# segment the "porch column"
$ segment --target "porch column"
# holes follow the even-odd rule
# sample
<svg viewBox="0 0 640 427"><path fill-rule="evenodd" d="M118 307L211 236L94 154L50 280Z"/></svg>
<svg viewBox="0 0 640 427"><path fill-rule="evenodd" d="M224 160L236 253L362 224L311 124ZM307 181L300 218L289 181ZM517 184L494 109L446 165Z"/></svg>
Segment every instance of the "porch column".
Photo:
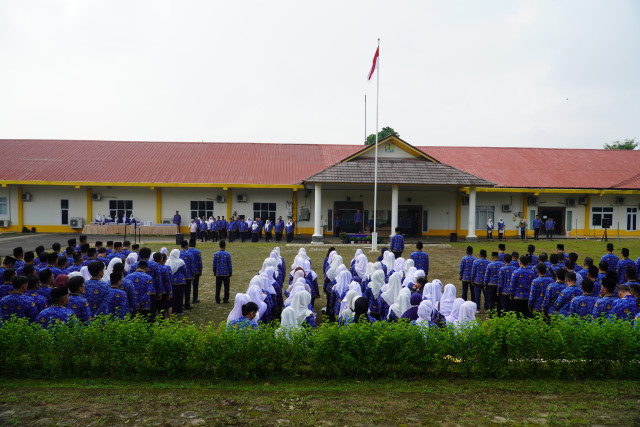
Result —
<svg viewBox="0 0 640 427"><path fill-rule="evenodd" d="M465 240L476 241L478 239L475 233L476 212L476 188L471 186L469 190L468 219L468 233Z"/></svg>
<svg viewBox="0 0 640 427"><path fill-rule="evenodd" d="M392 185L392 189L391 212L391 227L390 234L392 237L395 233L395 229L398 225L398 205L399 185Z"/></svg>
<svg viewBox="0 0 640 427"><path fill-rule="evenodd" d="M323 239L321 222L321 211L322 213L321 204L321 183L315 183L314 194L314 233L312 237L312 243L323 243Z"/></svg>

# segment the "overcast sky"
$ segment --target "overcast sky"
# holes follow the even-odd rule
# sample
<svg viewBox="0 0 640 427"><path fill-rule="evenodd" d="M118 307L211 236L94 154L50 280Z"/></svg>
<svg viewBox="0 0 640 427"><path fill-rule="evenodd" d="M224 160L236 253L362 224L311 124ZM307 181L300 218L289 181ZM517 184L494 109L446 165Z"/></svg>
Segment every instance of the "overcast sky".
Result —
<svg viewBox="0 0 640 427"><path fill-rule="evenodd" d="M449 145L599 148L605 143L640 136L640 2L635 0L467 1L268 1L2 0L0 8L0 138L89 139L240 142L362 144L364 137L364 98L367 94L367 134L375 131L376 82L367 85L366 78L379 36L381 40L379 124L392 127L412 145Z"/></svg>

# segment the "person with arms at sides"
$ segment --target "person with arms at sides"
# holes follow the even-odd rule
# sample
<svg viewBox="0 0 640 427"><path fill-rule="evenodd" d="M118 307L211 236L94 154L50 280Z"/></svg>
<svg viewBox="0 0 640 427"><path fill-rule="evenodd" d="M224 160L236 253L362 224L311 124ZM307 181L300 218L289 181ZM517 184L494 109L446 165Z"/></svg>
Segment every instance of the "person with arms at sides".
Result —
<svg viewBox="0 0 640 427"><path fill-rule="evenodd" d="M533 270L538 263L538 257L534 254L535 250L535 246L533 245L528 245L527 250L527 256L529 259L529 264L528 264Z"/></svg>
<svg viewBox="0 0 640 427"><path fill-rule="evenodd" d="M535 268L537 276L533 281L531 286L528 303L529 309L532 313L544 313L543 304L548 286L553 282L553 279L547 275L547 266L543 263L538 263Z"/></svg>
<svg viewBox="0 0 640 427"><path fill-rule="evenodd" d="M183 314L184 294L185 282L185 277L187 273L185 263L180 257L180 251L177 249L173 249L170 254L165 264L171 268L171 280L172 298L173 302L172 311L177 316L182 316Z"/></svg>
<svg viewBox="0 0 640 427"><path fill-rule="evenodd" d="M260 229L259 225L257 221L254 221L251 227L251 241L254 242L258 242L259 240L259 233Z"/></svg>
<svg viewBox="0 0 640 427"><path fill-rule="evenodd" d="M592 295L593 287L593 283L590 279L586 278L581 282L582 294L573 298L570 304L570 311L569 313L571 316L576 315L584 319L593 319L593 311L598 298Z"/></svg>
<svg viewBox="0 0 640 427"><path fill-rule="evenodd" d="M180 257L184 262L186 271L184 293L184 310L191 310L191 293L192 283L194 275L195 269L194 257L188 250L189 246L187 241L183 240L181 243Z"/></svg>
<svg viewBox="0 0 640 427"><path fill-rule="evenodd" d="M191 219L189 225L190 238L192 239L196 239L197 238L198 226L194 219Z"/></svg>
<svg viewBox="0 0 640 427"><path fill-rule="evenodd" d="M199 284L203 269L202 258L201 252L196 248L196 243L195 239L191 239L189 242L188 252L192 255L194 271L193 272L192 291L194 304L200 302L198 298L199 294Z"/></svg>
<svg viewBox="0 0 640 427"><path fill-rule="evenodd" d="M362 228L363 222L363 218L362 214L359 209L357 209L355 214L354 215L354 222L356 226L356 232L358 233L362 233L363 231L363 226Z"/></svg>
<svg viewBox="0 0 640 427"><path fill-rule="evenodd" d="M276 242L280 242L282 238L282 235L285 225L284 221L283 221L281 216L279 216L275 223L274 229L275 233L275 238Z"/></svg>
<svg viewBox="0 0 640 427"><path fill-rule="evenodd" d="M504 262L504 259L506 246L504 243L500 243L499 245L498 243L498 256L500 260Z"/></svg>
<svg viewBox="0 0 640 427"><path fill-rule="evenodd" d="M608 266L608 271L617 272L617 264L619 260L618 256L613 253L614 249L614 245L611 243L607 243L606 250L606 254L602 256L601 261L607 262Z"/></svg>
<svg viewBox="0 0 640 427"><path fill-rule="evenodd" d="M535 215L535 218L533 222L534 234L534 240L539 240L539 237L540 231L542 227L542 222L539 216L540 215Z"/></svg>
<svg viewBox="0 0 640 427"><path fill-rule="evenodd" d="M289 218L287 222L285 227L286 241L288 242L292 242L294 233L295 226L291 218Z"/></svg>
<svg viewBox="0 0 640 427"><path fill-rule="evenodd" d="M617 285L617 291L619 299L615 301L609 315L610 319L614 318L630 321L634 320L639 311L636 298L632 294L629 286L625 284Z"/></svg>
<svg viewBox="0 0 640 427"><path fill-rule="evenodd" d="M423 251L423 243L419 241L416 244L416 251L411 254L410 257L414 262L414 267L418 270L423 270L426 279L428 277L429 267L429 257L427 253Z"/></svg>
<svg viewBox="0 0 640 427"><path fill-rule="evenodd" d="M494 226L492 217L487 220L487 239L488 241L492 241Z"/></svg>
<svg viewBox="0 0 640 427"><path fill-rule="evenodd" d="M135 288L133 284L129 279L124 277L125 273L125 268L123 263L117 263L113 266L112 273L119 273L122 277L120 285L120 288L124 291L127 296L127 301L131 316L135 316L134 308L136 301ZM135 268L128 271L130 272L134 272ZM157 293L156 296L157 299Z"/></svg>
<svg viewBox="0 0 640 427"><path fill-rule="evenodd" d="M601 279L602 286L600 295L595 303L592 315L594 319L598 319L600 317L608 318L613 308L614 304L618 299L617 295L615 295L615 290L617 286L617 280L613 277L605 277Z"/></svg>
<svg viewBox="0 0 640 427"><path fill-rule="evenodd" d="M576 276L575 272L571 271L567 271L565 276L565 280L567 287L560 292L560 294L555 303L555 307L558 315L565 316L569 316L570 310L570 305L573 298L579 295L582 295L582 289L577 285L576 280Z"/></svg>
<svg viewBox="0 0 640 427"><path fill-rule="evenodd" d="M476 302L478 309L479 309L483 293L485 299L484 308L486 312L489 306L487 299L487 295L484 289L484 282L486 269L490 262L486 259L487 253L485 249L482 249L479 254L479 258L474 261L472 268L472 276L474 297L472 301Z"/></svg>
<svg viewBox="0 0 640 427"><path fill-rule="evenodd" d="M121 320L125 320L131 312L129 307L127 295L121 286L122 277L121 273L113 272L110 276L110 289L103 301L103 307L101 311L108 315L112 315Z"/></svg>
<svg viewBox="0 0 640 427"><path fill-rule="evenodd" d="M91 278L84 283L85 291L82 295L88 302L92 317L95 317L99 314L105 314L98 311L105 297L109 290L108 286L102 279L104 275L105 265L99 261L94 261L87 266Z"/></svg>
<svg viewBox="0 0 640 427"><path fill-rule="evenodd" d="M501 308L504 313L512 310L510 297L511 289L511 281L512 275L516 268L511 263L512 259L512 255L508 253L505 253L504 258L505 266L501 267L499 271L499 283L497 289L497 295L501 302Z"/></svg>
<svg viewBox="0 0 640 427"><path fill-rule="evenodd" d="M500 241L505 240L506 240L505 234L505 224L503 220L503 218L499 218L497 225L498 229L498 236Z"/></svg>
<svg viewBox="0 0 640 427"><path fill-rule="evenodd" d="M484 285L483 289L486 293L489 305L489 310L493 310L497 309L499 315L501 315L501 303L498 299L497 293L497 289L500 282L500 269L505 266L504 262L500 260L498 252L492 252L492 261L487 266L485 272ZM455 298L455 294L451 302L452 303ZM450 313L446 313L445 316L449 314Z"/></svg>
<svg viewBox="0 0 640 427"><path fill-rule="evenodd" d="M69 300L69 291L67 287L59 287L52 290L51 294L52 300L52 306L45 309L39 314L35 320L36 323L47 329L55 326L57 322L68 323L73 318L75 318L75 312L67 307Z"/></svg>
<svg viewBox="0 0 640 427"><path fill-rule="evenodd" d="M378 302L380 295L380 291L384 284L385 276L383 270L378 270L373 273L370 282L365 290L364 297L368 299L369 305L369 312L372 317L378 320L382 319L381 318L380 311L380 306Z"/></svg>
<svg viewBox="0 0 640 427"><path fill-rule="evenodd" d="M554 236L555 224L554 220L550 217L548 217L546 222L545 223L545 227L546 235L548 240L554 240Z"/></svg>
<svg viewBox="0 0 640 427"><path fill-rule="evenodd" d="M340 217L336 215L334 221L333 228L334 236L338 237L340 235L341 231L341 221Z"/></svg>
<svg viewBox="0 0 640 427"><path fill-rule="evenodd" d="M617 262L615 270L618 276L618 284L622 284L625 283L626 277L626 273L628 268L633 268L635 271L635 265L634 261L629 258L629 248L621 248L621 254L622 258Z"/></svg>
<svg viewBox="0 0 640 427"><path fill-rule="evenodd" d="M232 263L230 254L226 250L226 244L224 240L221 240L219 244L220 250L215 253L213 257L213 262L212 271L216 279L216 303L221 303L220 294L222 285L224 285L224 290L223 303L228 303L229 299L230 279L232 276Z"/></svg>
<svg viewBox="0 0 640 427"><path fill-rule="evenodd" d="M272 238L272 234L273 226L270 219L268 218L267 218L264 225L265 241L265 242L269 243L270 242Z"/></svg>
<svg viewBox="0 0 640 427"><path fill-rule="evenodd" d="M249 301L241 306L241 316L236 319L229 322L228 325L228 329L234 331L258 330L259 326L255 321L258 311L258 305L252 301Z"/></svg>
<svg viewBox="0 0 640 427"><path fill-rule="evenodd" d="M148 273L148 264L146 260L142 260L137 264L135 272L128 274L127 279L133 284L135 291L135 298L136 298L134 311L146 317L151 321L154 319L154 315L151 310L151 299L156 300L156 291L152 277Z"/></svg>
<svg viewBox="0 0 640 427"><path fill-rule="evenodd" d="M525 240L526 238L526 231L527 223L525 218L521 218L518 224L518 226L520 233L521 240Z"/></svg>
<svg viewBox="0 0 640 427"><path fill-rule="evenodd" d="M31 297L36 303L36 307L38 313L47 308L47 301L44 296L43 296L38 293L39 285L39 281L38 277L34 274L27 274L28 283L27 290L24 295Z"/></svg>
<svg viewBox="0 0 640 427"><path fill-rule="evenodd" d="M12 293L4 297L0 301L0 319L4 321L8 320L14 315L20 318L26 318L30 322L34 322L38 314L36 302L33 298L25 295L28 287L28 279L24 276L15 276L12 280L12 285L13 289Z"/></svg>
<svg viewBox="0 0 640 427"><path fill-rule="evenodd" d="M511 281L511 302L514 311L525 317L531 317L531 313L529 310L528 303L531 286L534 278L534 271L528 268L529 256L524 255L519 258L519 268L514 271Z"/></svg>
<svg viewBox="0 0 640 427"><path fill-rule="evenodd" d="M474 263L476 259L473 255L473 247L469 246L466 249L466 255L461 260L459 270L459 277L461 281L462 285L462 299L467 300L468 289L469 290L470 296L472 301L475 301L475 293L473 287L473 283L472 268Z"/></svg>
<svg viewBox="0 0 640 427"><path fill-rule="evenodd" d="M170 267L166 265L167 255L162 253L157 252L153 254L153 260L157 264L161 279L161 298L158 304L158 312L164 311L164 318L170 319L171 317L173 300L172 297L172 288L171 284L172 272Z"/></svg>
<svg viewBox="0 0 640 427"><path fill-rule="evenodd" d="M175 224L177 228L177 233L180 233L181 220L181 216L177 210L173 218L173 224Z"/></svg>
<svg viewBox="0 0 640 427"><path fill-rule="evenodd" d="M85 298L81 296L85 291L84 285L85 281L82 276L76 276L70 278L67 284L69 291L69 300L67 308L71 309L79 320L85 324L91 321L92 317L88 302Z"/></svg>
<svg viewBox="0 0 640 427"><path fill-rule="evenodd" d="M390 247L390 251L394 253L395 258L400 258L404 250L404 237L400 233L399 227L395 227L395 235L391 238Z"/></svg>
<svg viewBox="0 0 640 427"><path fill-rule="evenodd" d="M2 272L3 278L3 283L0 287L0 299L12 293L13 291L13 283L12 285L13 278L17 276L15 269L11 268L7 268Z"/></svg>

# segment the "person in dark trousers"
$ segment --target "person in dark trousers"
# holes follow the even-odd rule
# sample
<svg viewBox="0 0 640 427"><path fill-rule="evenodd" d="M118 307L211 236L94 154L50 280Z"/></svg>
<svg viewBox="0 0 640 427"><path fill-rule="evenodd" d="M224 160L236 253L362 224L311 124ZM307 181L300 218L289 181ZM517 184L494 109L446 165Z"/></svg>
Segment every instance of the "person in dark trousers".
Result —
<svg viewBox="0 0 640 427"><path fill-rule="evenodd" d="M390 250L394 253L396 259L401 257L404 250L404 237L400 233L400 228L396 226L395 231L396 234L391 238Z"/></svg>
<svg viewBox="0 0 640 427"><path fill-rule="evenodd" d="M177 233L180 233L181 220L181 216L177 210L173 218L173 223L176 224L177 228Z"/></svg>
<svg viewBox="0 0 640 427"><path fill-rule="evenodd" d="M213 261L212 271L216 279L216 303L220 304L220 293L222 285L224 284L224 292L223 303L229 303L230 278L232 275L232 263L230 254L225 250L226 244L224 240L221 240L219 244L220 250L214 254Z"/></svg>
<svg viewBox="0 0 640 427"><path fill-rule="evenodd" d="M542 222L539 216L540 215L536 215L534 221L533 220L534 234L534 240L539 240L539 234L542 227Z"/></svg>

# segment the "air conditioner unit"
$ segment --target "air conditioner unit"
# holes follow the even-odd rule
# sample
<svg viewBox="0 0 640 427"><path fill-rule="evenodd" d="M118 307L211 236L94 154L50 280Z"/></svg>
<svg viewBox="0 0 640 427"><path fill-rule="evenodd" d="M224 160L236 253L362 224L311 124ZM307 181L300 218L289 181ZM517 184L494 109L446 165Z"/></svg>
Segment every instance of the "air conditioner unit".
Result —
<svg viewBox="0 0 640 427"><path fill-rule="evenodd" d="M226 201L226 197L224 196L219 195L217 196L216 197L216 202L219 203L225 203Z"/></svg>
<svg viewBox="0 0 640 427"><path fill-rule="evenodd" d="M78 217L73 217L75 218L70 218L69 223L70 227L76 229L84 228L83 227L84 218Z"/></svg>
<svg viewBox="0 0 640 427"><path fill-rule="evenodd" d="M529 196L528 199L528 205L531 206L537 206L538 204L538 197L536 196Z"/></svg>
<svg viewBox="0 0 640 427"><path fill-rule="evenodd" d="M302 208L300 212L299 219L301 221L309 221L310 219L310 213L309 209L305 208Z"/></svg>
<svg viewBox="0 0 640 427"><path fill-rule="evenodd" d="M241 202L242 203L247 202L247 196L242 194L238 194L240 195L237 195L237 202Z"/></svg>
<svg viewBox="0 0 640 427"><path fill-rule="evenodd" d="M579 198L578 199L578 204L581 205L586 205L587 203L587 197L581 197Z"/></svg>
<svg viewBox="0 0 640 427"><path fill-rule="evenodd" d="M620 205L624 204L625 200L625 198L623 197L616 197L615 200L615 204Z"/></svg>
<svg viewBox="0 0 640 427"><path fill-rule="evenodd" d="M9 227L10 221L8 220L0 220L0 228L5 227Z"/></svg>
<svg viewBox="0 0 640 427"><path fill-rule="evenodd" d="M102 195L99 193L93 193L92 196L92 200L95 201L101 201L102 199Z"/></svg>
<svg viewBox="0 0 640 427"><path fill-rule="evenodd" d="M462 205L469 205L469 196L463 196L462 199Z"/></svg>
<svg viewBox="0 0 640 427"><path fill-rule="evenodd" d="M21 198L22 201L25 202L31 201L31 197L32 197L31 193L25 192L26 193L22 193Z"/></svg>
<svg viewBox="0 0 640 427"><path fill-rule="evenodd" d="M575 206L576 204L576 200L573 198L567 198L566 201L566 206Z"/></svg>
<svg viewBox="0 0 640 427"><path fill-rule="evenodd" d="M512 205L508 204L502 204L502 212L511 212L512 210Z"/></svg>

